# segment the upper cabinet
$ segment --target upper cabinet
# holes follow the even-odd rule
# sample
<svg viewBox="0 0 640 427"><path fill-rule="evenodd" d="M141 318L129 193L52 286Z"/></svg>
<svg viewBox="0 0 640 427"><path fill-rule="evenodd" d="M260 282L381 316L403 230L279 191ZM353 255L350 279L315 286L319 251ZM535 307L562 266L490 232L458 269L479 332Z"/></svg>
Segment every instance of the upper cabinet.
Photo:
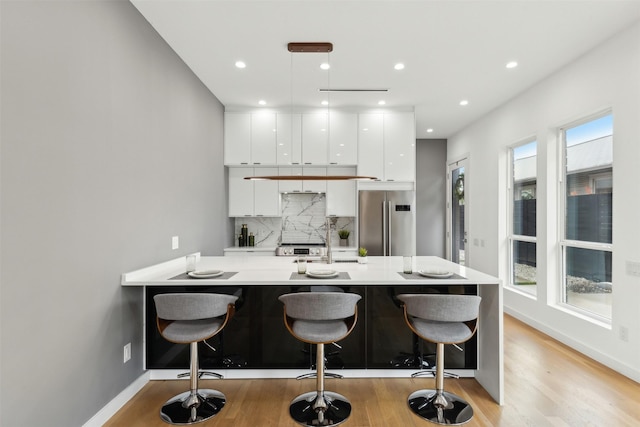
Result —
<svg viewBox="0 0 640 427"><path fill-rule="evenodd" d="M271 113L267 111L254 113L229 112L225 114L224 162L228 166L253 165L270 166L323 165L348 165L353 166L357 165L358 139L358 114L344 112L290 113Z"/></svg>
<svg viewBox="0 0 640 427"><path fill-rule="evenodd" d="M255 165L263 164L274 165L276 162L276 114L264 112L262 113L251 114L251 163Z"/></svg>
<svg viewBox="0 0 640 427"><path fill-rule="evenodd" d="M278 113L276 117L276 139L277 165L299 165L302 161L301 157L302 123L302 118L301 114L284 114Z"/></svg>
<svg viewBox="0 0 640 427"><path fill-rule="evenodd" d="M326 113L311 113L302 115L302 163L308 165L326 165L328 162L328 137L329 133L328 122Z"/></svg>
<svg viewBox="0 0 640 427"><path fill-rule="evenodd" d="M268 180L262 181L245 180L245 176L260 175L277 175L278 171L277 168L261 168L239 167L237 168L229 168L229 201L228 205L230 217L255 216L281 216L280 205L280 199L278 187L278 181L272 181Z"/></svg>
<svg viewBox="0 0 640 427"><path fill-rule="evenodd" d="M231 165L250 164L251 140L251 115L248 113L225 113L224 118L224 161L225 165Z"/></svg>
<svg viewBox="0 0 640 427"><path fill-rule="evenodd" d="M225 165L276 165L276 140L277 130L275 113L260 112L255 114L245 113L225 113L224 159Z"/></svg>
<svg viewBox="0 0 640 427"><path fill-rule="evenodd" d="M382 181L400 181L415 182L415 122L413 113L393 113L360 114L358 122L358 175L373 176Z"/></svg>
<svg viewBox="0 0 640 427"><path fill-rule="evenodd" d="M329 146L328 161L330 165L357 165L358 141L358 119L357 114L353 113L337 112L332 111L330 114L329 129Z"/></svg>

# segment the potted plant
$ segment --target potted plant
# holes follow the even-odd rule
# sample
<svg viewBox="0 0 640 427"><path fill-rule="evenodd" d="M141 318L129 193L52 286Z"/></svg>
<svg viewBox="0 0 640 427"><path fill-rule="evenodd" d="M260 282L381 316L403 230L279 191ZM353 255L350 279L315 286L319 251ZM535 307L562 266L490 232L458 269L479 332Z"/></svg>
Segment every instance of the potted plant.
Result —
<svg viewBox="0 0 640 427"><path fill-rule="evenodd" d="M341 246L348 246L348 240L350 233L350 231L345 229L342 229L338 231L339 239L340 237L339 244Z"/></svg>
<svg viewBox="0 0 640 427"><path fill-rule="evenodd" d="M358 250L358 260L357 258L358 263L362 264L366 264L368 261L367 256L368 252L366 248L360 247Z"/></svg>

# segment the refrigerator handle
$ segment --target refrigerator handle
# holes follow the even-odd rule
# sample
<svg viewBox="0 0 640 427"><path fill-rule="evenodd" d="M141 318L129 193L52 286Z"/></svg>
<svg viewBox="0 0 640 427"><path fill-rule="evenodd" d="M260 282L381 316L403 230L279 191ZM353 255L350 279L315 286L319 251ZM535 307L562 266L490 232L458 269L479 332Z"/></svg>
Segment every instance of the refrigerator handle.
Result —
<svg viewBox="0 0 640 427"><path fill-rule="evenodd" d="M388 231L387 222L388 222L386 205L386 200L382 200L382 245L383 251L382 255L384 256L388 255L387 252L387 240L388 234L387 236Z"/></svg>
<svg viewBox="0 0 640 427"><path fill-rule="evenodd" d="M393 235L392 234L392 203L389 199L387 202L387 236L388 246L386 251L386 255L389 256L393 255L391 252Z"/></svg>

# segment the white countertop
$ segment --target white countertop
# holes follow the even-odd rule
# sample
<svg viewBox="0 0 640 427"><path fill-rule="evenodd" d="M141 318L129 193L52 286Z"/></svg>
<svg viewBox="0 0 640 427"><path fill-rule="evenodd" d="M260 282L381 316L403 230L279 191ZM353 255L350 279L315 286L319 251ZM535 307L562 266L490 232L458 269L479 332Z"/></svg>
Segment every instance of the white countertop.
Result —
<svg viewBox="0 0 640 427"><path fill-rule="evenodd" d="M233 285L277 285L290 284L309 285L311 280L315 284L338 285L408 285L435 284L439 285L460 284L496 285L500 283L499 279L469 268L466 268L438 257L414 257L414 272L419 270L434 269L451 271L463 278L435 279L414 275L416 279L406 279L401 274L403 262L403 257L383 257L369 256L367 264L344 262L335 262L329 265L321 262L308 263L308 270L319 269L330 269L348 273L350 279L305 279L291 280L291 273L297 272L297 267L293 257L255 256L236 256L232 257L216 256L200 256L197 265L196 270L219 270L238 273L227 279L193 279L169 280L185 272L185 258L181 257L176 259L122 275L122 286L131 286L214 285L226 286Z"/></svg>

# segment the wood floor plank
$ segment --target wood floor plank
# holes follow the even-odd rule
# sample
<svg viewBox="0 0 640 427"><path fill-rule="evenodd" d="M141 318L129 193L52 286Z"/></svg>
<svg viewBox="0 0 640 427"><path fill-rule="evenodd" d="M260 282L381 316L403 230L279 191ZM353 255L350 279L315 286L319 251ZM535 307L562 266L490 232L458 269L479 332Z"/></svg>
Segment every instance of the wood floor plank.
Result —
<svg viewBox="0 0 640 427"><path fill-rule="evenodd" d="M629 379L509 316L505 316L505 405L499 407L475 379L445 379L445 389L466 399L474 407L474 417L466 426L533 426L537 427L628 426L640 426L640 384ZM204 427L288 427L298 426L289 416L288 407L291 400L300 394L314 389L316 380L275 379L253 380L201 380L200 387L220 390L227 396L227 404L217 417L196 425ZM351 417L342 425L349 427L421 427L433 425L419 418L409 410L406 399L412 391L434 387L434 381L431 377L403 379L389 378L368 378L326 379L326 389L348 396L353 406ZM188 389L188 380L151 381L104 425L108 427L168 427L159 417L160 406L170 397Z"/></svg>

